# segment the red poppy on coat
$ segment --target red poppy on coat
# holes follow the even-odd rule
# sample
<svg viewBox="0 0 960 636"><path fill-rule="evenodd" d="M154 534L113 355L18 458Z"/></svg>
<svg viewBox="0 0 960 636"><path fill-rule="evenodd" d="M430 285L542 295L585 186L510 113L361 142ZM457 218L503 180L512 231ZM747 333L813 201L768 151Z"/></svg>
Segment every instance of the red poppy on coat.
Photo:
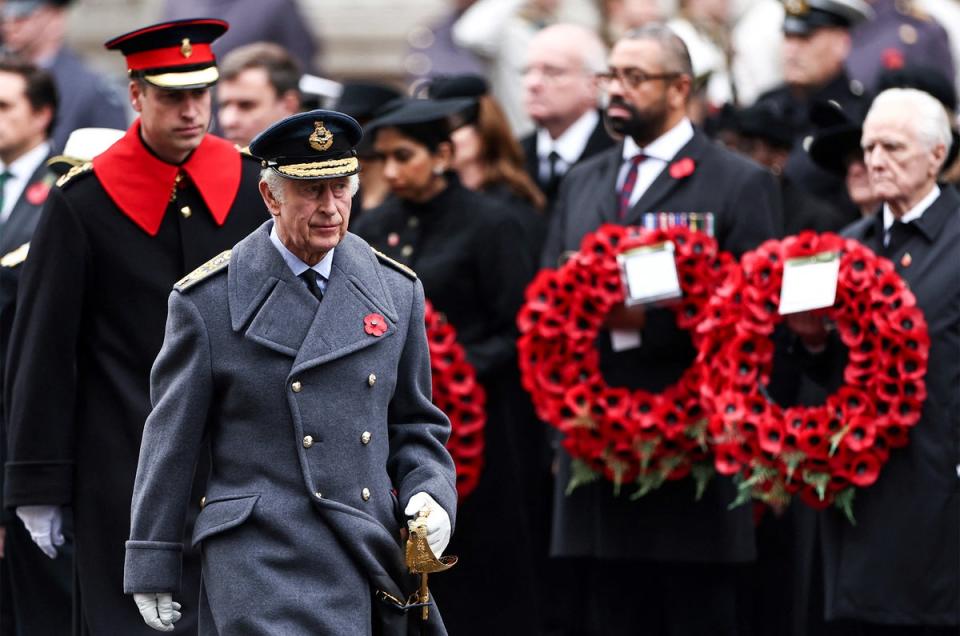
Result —
<svg viewBox="0 0 960 636"><path fill-rule="evenodd" d="M852 451L858 453L872 447L876 436L876 422L875 418L858 416L850 420L848 424L848 429L844 436L842 441L844 445Z"/></svg>
<svg viewBox="0 0 960 636"><path fill-rule="evenodd" d="M884 49L881 56L883 68L893 70L904 68L905 61L903 52L896 48L890 47Z"/></svg>
<svg viewBox="0 0 960 636"><path fill-rule="evenodd" d="M862 487L872 485L878 478L881 466L880 461L871 453L863 453L854 461L849 471L849 478L852 484Z"/></svg>
<svg viewBox="0 0 960 636"><path fill-rule="evenodd" d="M669 173L672 178L677 179L685 178L693 174L695 170L695 163L693 159L689 157L684 157L673 162L669 168Z"/></svg>
<svg viewBox="0 0 960 636"><path fill-rule="evenodd" d="M388 329L386 320L381 314L371 313L364 317L363 321L365 333L377 337L382 336Z"/></svg>
<svg viewBox="0 0 960 636"><path fill-rule="evenodd" d="M43 182L37 182L28 187L25 193L26 200L29 204L37 206L43 204L47 198L50 190L50 184Z"/></svg>

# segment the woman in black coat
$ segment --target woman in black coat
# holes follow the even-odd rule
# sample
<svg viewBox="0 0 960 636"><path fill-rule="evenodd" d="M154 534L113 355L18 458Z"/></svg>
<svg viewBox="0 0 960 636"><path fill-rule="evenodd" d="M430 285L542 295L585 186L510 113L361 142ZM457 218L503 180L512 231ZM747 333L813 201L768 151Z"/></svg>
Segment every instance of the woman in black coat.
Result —
<svg viewBox="0 0 960 636"><path fill-rule="evenodd" d="M451 635L489 634L508 629L513 633L534 633L538 626L527 513L521 486L524 458L517 444L517 427L530 424L511 417L510 400L521 394L516 372L516 315L522 303L524 290L534 274L534 256L525 244L526 230L518 214L494 199L465 188L451 169L453 150L449 135L456 124L467 120L474 105L471 100L409 100L372 122L367 128L392 193L383 205L368 212L352 229L379 250L414 269L422 281L427 299L452 325L487 394L484 466L477 489L459 504L457 525L448 552L461 556L460 564L448 572L431 579L431 587L443 609L444 621Z"/></svg>

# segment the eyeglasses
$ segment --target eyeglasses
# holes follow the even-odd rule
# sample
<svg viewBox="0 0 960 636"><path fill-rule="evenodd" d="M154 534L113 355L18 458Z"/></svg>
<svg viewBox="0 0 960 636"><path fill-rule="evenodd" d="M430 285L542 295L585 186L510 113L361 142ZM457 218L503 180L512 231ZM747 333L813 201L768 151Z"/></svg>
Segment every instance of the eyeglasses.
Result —
<svg viewBox="0 0 960 636"><path fill-rule="evenodd" d="M655 74L647 73L635 67L610 67L610 69L606 72L596 74L597 80L604 88L616 79L631 89L635 89L647 81L674 79L682 74L678 72L672 72Z"/></svg>

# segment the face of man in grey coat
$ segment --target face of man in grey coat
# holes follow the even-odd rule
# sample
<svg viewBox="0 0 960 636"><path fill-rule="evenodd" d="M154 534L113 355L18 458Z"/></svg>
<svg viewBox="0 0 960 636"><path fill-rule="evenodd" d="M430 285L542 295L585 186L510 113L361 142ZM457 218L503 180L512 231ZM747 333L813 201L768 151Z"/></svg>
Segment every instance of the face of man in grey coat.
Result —
<svg viewBox="0 0 960 636"><path fill-rule="evenodd" d="M274 218L278 237L289 250L307 265L312 266L317 263L332 249L337 246L347 231L353 191L351 177L299 180L272 175L260 182L260 192L269 211Z"/></svg>

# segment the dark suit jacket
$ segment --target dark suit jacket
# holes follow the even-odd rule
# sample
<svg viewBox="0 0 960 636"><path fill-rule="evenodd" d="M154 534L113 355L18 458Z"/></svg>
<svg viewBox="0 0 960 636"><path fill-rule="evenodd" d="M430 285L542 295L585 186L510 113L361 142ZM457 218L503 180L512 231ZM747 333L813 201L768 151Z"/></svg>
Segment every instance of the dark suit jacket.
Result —
<svg viewBox="0 0 960 636"><path fill-rule="evenodd" d="M539 171L539 159L537 153L537 133L533 132L520 140L525 157L525 168L529 175L547 197L546 212L552 210L558 193L556 189L548 188L549 184L541 181ZM613 146L616 142L607 132L604 126L601 113L601 118L592 132L582 153L574 165L583 161Z"/></svg>
<svg viewBox="0 0 960 636"><path fill-rule="evenodd" d="M553 553L563 556L693 562L744 562L756 557L750 507L726 510L736 493L730 480L715 477L700 502L695 503L693 480L671 482L638 501L612 495L612 484L603 480L580 488L567 498L563 492L569 478L570 459L564 454L555 491ZM672 178L667 167L630 210L624 224L637 225L646 211L713 212L715 220L715 233L721 247L738 255L776 234L781 223L780 194L772 174L755 164L724 149L697 132L676 157L690 157L695 163L694 173L682 179ZM621 162L621 147L617 146L573 168L564 179L542 259L543 266L554 268L563 252L578 249L582 237L605 223L617 223L615 183ZM672 311L664 309L649 310L641 348L613 354L606 331L598 337L603 375L611 385L660 391L676 380L695 357L688 334L677 329Z"/></svg>
<svg viewBox="0 0 960 636"><path fill-rule="evenodd" d="M855 619L874 623L914 625L959 625L960 621L960 483L957 472L960 461L960 260L956 252L960 237L960 196L953 188L943 188L940 196L914 224L916 232L890 256L899 274L906 280L927 320L931 344L926 379L927 395L921 420L909 432L909 446L893 450L876 483L858 492L852 508L858 525L853 526L839 513L830 509L822 515L826 619ZM880 254L882 249L882 213L850 225L844 232ZM826 387L837 386L842 378L841 350L825 353L822 368L836 376ZM905 253L912 255L906 268L903 264Z"/></svg>

